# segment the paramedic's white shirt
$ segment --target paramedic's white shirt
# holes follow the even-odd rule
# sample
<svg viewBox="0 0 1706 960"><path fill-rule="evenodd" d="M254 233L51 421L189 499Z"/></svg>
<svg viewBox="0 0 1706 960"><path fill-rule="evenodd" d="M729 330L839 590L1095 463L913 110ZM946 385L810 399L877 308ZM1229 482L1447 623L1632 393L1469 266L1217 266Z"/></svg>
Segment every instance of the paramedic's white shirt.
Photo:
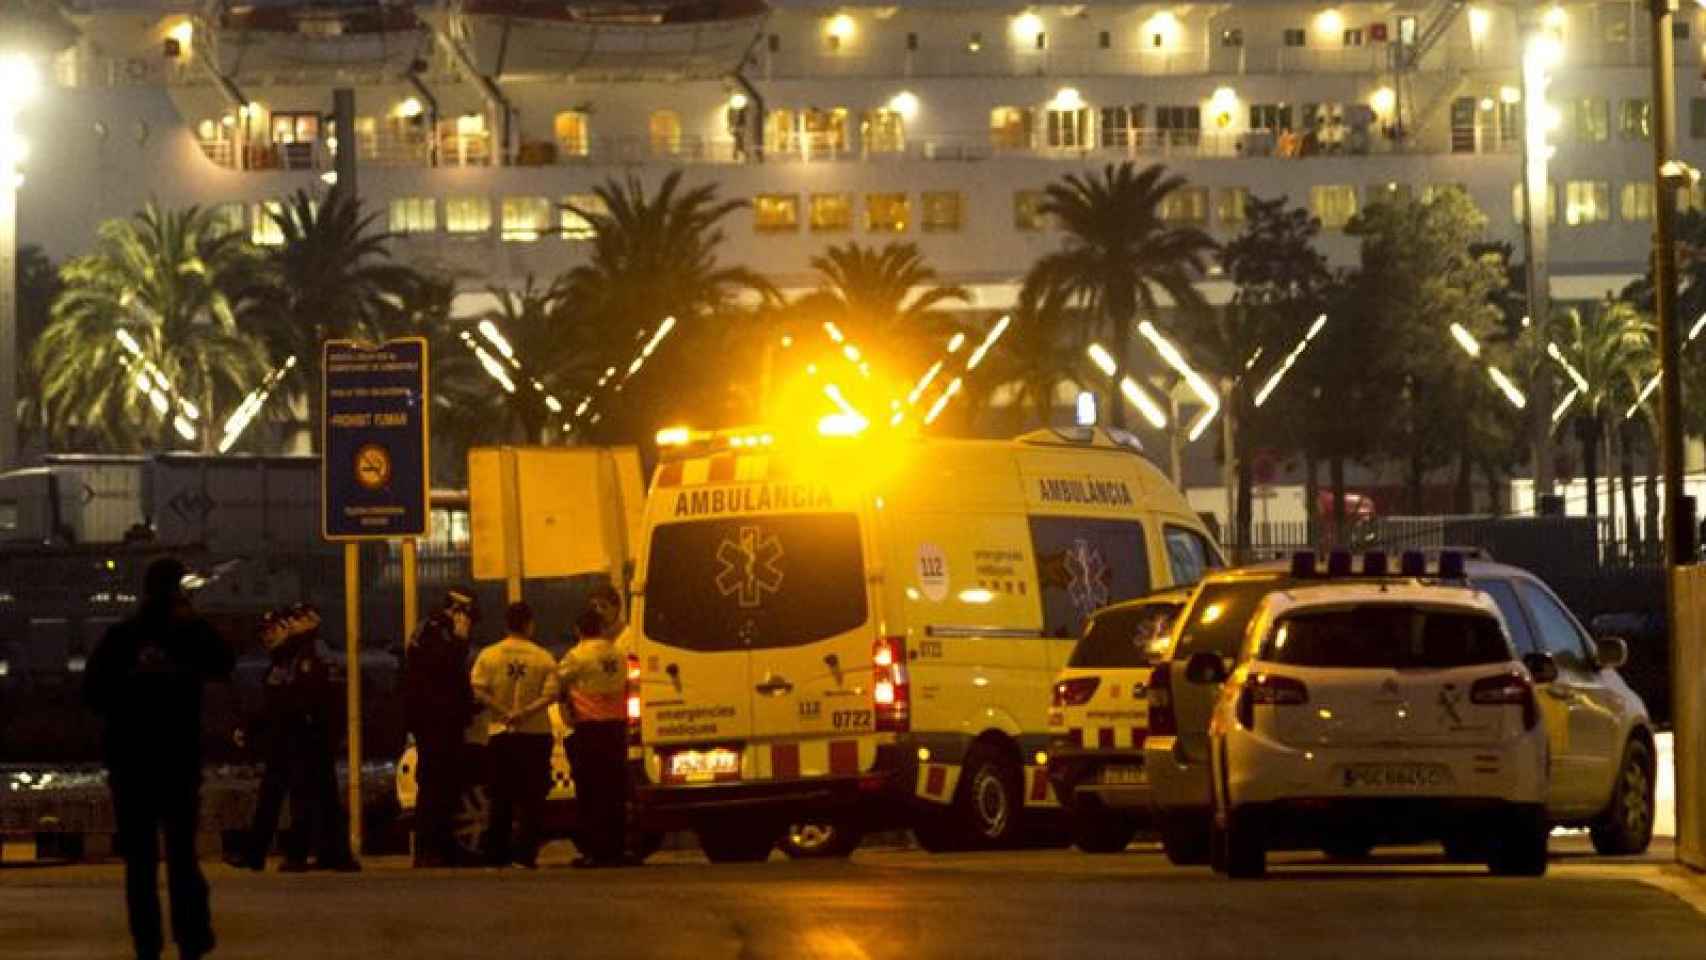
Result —
<svg viewBox="0 0 1706 960"><path fill-rule="evenodd" d="M569 697L575 721L621 721L626 719L627 666L625 654L615 645L603 637L582 640L564 656L558 668L559 678Z"/></svg>
<svg viewBox="0 0 1706 960"><path fill-rule="evenodd" d="M474 688L487 694L491 701L517 711L547 695L555 697L558 689L554 661L548 652L534 642L513 635L482 650L472 668L471 681ZM552 734L548 709L539 709L519 722L514 728L506 726L500 718L488 710L483 722L490 734L509 732L536 734Z"/></svg>

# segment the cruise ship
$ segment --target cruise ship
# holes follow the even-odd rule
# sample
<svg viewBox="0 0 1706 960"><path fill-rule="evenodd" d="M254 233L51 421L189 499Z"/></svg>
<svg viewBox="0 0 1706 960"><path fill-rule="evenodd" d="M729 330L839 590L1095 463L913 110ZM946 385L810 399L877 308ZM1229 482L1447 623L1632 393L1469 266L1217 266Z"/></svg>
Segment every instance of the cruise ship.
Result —
<svg viewBox="0 0 1706 960"><path fill-rule="evenodd" d="M1010 305L1025 267L1060 240L1038 208L1041 188L1063 174L1125 160L1164 163L1190 180L1168 203L1168 216L1226 239L1239 231L1246 197L1285 195L1323 220L1325 252L1342 265L1357 255L1342 225L1374 197L1462 185L1488 215L1493 236L1520 243L1520 7L1498 2L1308 4L1295 2L1002 4L971 0L876 3L810 0L465 0L177 3L172 0L73 0L65 10L80 37L51 60L52 84L19 123L33 144L20 197L20 237L59 259L85 251L100 220L129 213L148 201L216 206L262 244L276 239L264 208L299 187L319 188L331 168L333 89L355 89L359 189L416 263L453 262L497 286L561 272L583 255L589 231L560 205L616 175L654 182L673 169L751 203L728 222L724 261L758 267L784 289L810 283L809 257L835 242L913 241L947 280L968 286L979 311ZM1550 172L1552 294L1561 301L1595 300L1645 269L1652 225L1649 19L1642 4L1600 1L1531 9L1564 43L1548 96L1562 117ZM1702 11L1688 3L1675 22L1680 150L1697 158L1706 139ZM1207 278L1211 301L1230 292Z"/></svg>

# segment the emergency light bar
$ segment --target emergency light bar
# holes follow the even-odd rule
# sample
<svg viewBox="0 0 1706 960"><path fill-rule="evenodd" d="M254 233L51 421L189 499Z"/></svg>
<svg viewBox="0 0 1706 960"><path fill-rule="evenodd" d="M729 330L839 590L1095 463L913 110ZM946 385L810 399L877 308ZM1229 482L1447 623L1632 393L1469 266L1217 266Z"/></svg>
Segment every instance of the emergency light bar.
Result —
<svg viewBox="0 0 1706 960"><path fill-rule="evenodd" d="M1291 555L1290 576L1299 580L1324 579L1412 579L1425 578L1446 581L1461 581L1467 578L1466 561L1470 558L1483 559L1482 552L1472 549L1468 551L1449 549L1437 551L1433 572L1429 573L1428 555L1420 550L1409 550L1401 554L1397 574L1390 573L1388 553L1381 551L1368 551L1363 554L1361 572L1353 572L1353 553L1345 550L1334 550L1328 554L1325 572L1320 568L1315 551L1298 551Z"/></svg>

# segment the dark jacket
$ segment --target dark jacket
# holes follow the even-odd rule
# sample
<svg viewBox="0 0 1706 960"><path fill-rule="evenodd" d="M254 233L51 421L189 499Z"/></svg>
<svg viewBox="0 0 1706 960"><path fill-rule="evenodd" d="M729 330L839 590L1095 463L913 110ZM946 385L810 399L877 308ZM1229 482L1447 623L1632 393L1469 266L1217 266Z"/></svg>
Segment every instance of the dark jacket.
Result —
<svg viewBox="0 0 1706 960"><path fill-rule="evenodd" d="M327 662L320 656L316 634L291 639L272 654L268 672L264 678L262 708L249 730L250 739L261 752L307 743L323 745L335 742L343 721L343 700L341 687Z"/></svg>
<svg viewBox="0 0 1706 960"><path fill-rule="evenodd" d="M455 636L450 620L442 611L431 615L422 623L406 648L402 685L407 726L418 739L460 739L467 725L479 711L471 686L468 658L469 644Z"/></svg>
<svg viewBox="0 0 1706 960"><path fill-rule="evenodd" d="M89 661L84 678L85 702L105 720L104 750L107 767L145 769L161 773L200 773L203 687L207 681L228 679L234 666L234 653L208 622L196 615L186 602L173 605L149 604L132 617L110 627Z"/></svg>

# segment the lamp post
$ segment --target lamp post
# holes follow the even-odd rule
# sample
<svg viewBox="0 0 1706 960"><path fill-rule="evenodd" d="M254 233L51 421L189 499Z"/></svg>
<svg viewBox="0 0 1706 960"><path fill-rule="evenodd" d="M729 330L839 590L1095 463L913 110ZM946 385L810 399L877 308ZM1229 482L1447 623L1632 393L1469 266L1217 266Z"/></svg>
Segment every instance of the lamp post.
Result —
<svg viewBox="0 0 1706 960"><path fill-rule="evenodd" d="M1521 97L1524 123L1522 146L1524 235L1527 303L1530 320L1544 334L1550 319L1548 231L1551 210L1548 166L1554 147L1547 142L1547 135L1557 116L1544 97L1551 73L1561 57L1561 44L1531 10L1523 37ZM1534 463L1533 493L1537 511L1543 497L1551 497L1555 486L1550 424L1542 414L1532 418L1531 450ZM1533 387L1538 412L1551 407L1551 372L1543 368Z"/></svg>
<svg viewBox="0 0 1706 960"><path fill-rule="evenodd" d="M17 401L17 198L22 179L20 170L27 145L16 127L19 113L33 98L40 84L39 73L33 61L22 54L0 52L0 468L10 467L16 462L18 441L16 405Z"/></svg>

